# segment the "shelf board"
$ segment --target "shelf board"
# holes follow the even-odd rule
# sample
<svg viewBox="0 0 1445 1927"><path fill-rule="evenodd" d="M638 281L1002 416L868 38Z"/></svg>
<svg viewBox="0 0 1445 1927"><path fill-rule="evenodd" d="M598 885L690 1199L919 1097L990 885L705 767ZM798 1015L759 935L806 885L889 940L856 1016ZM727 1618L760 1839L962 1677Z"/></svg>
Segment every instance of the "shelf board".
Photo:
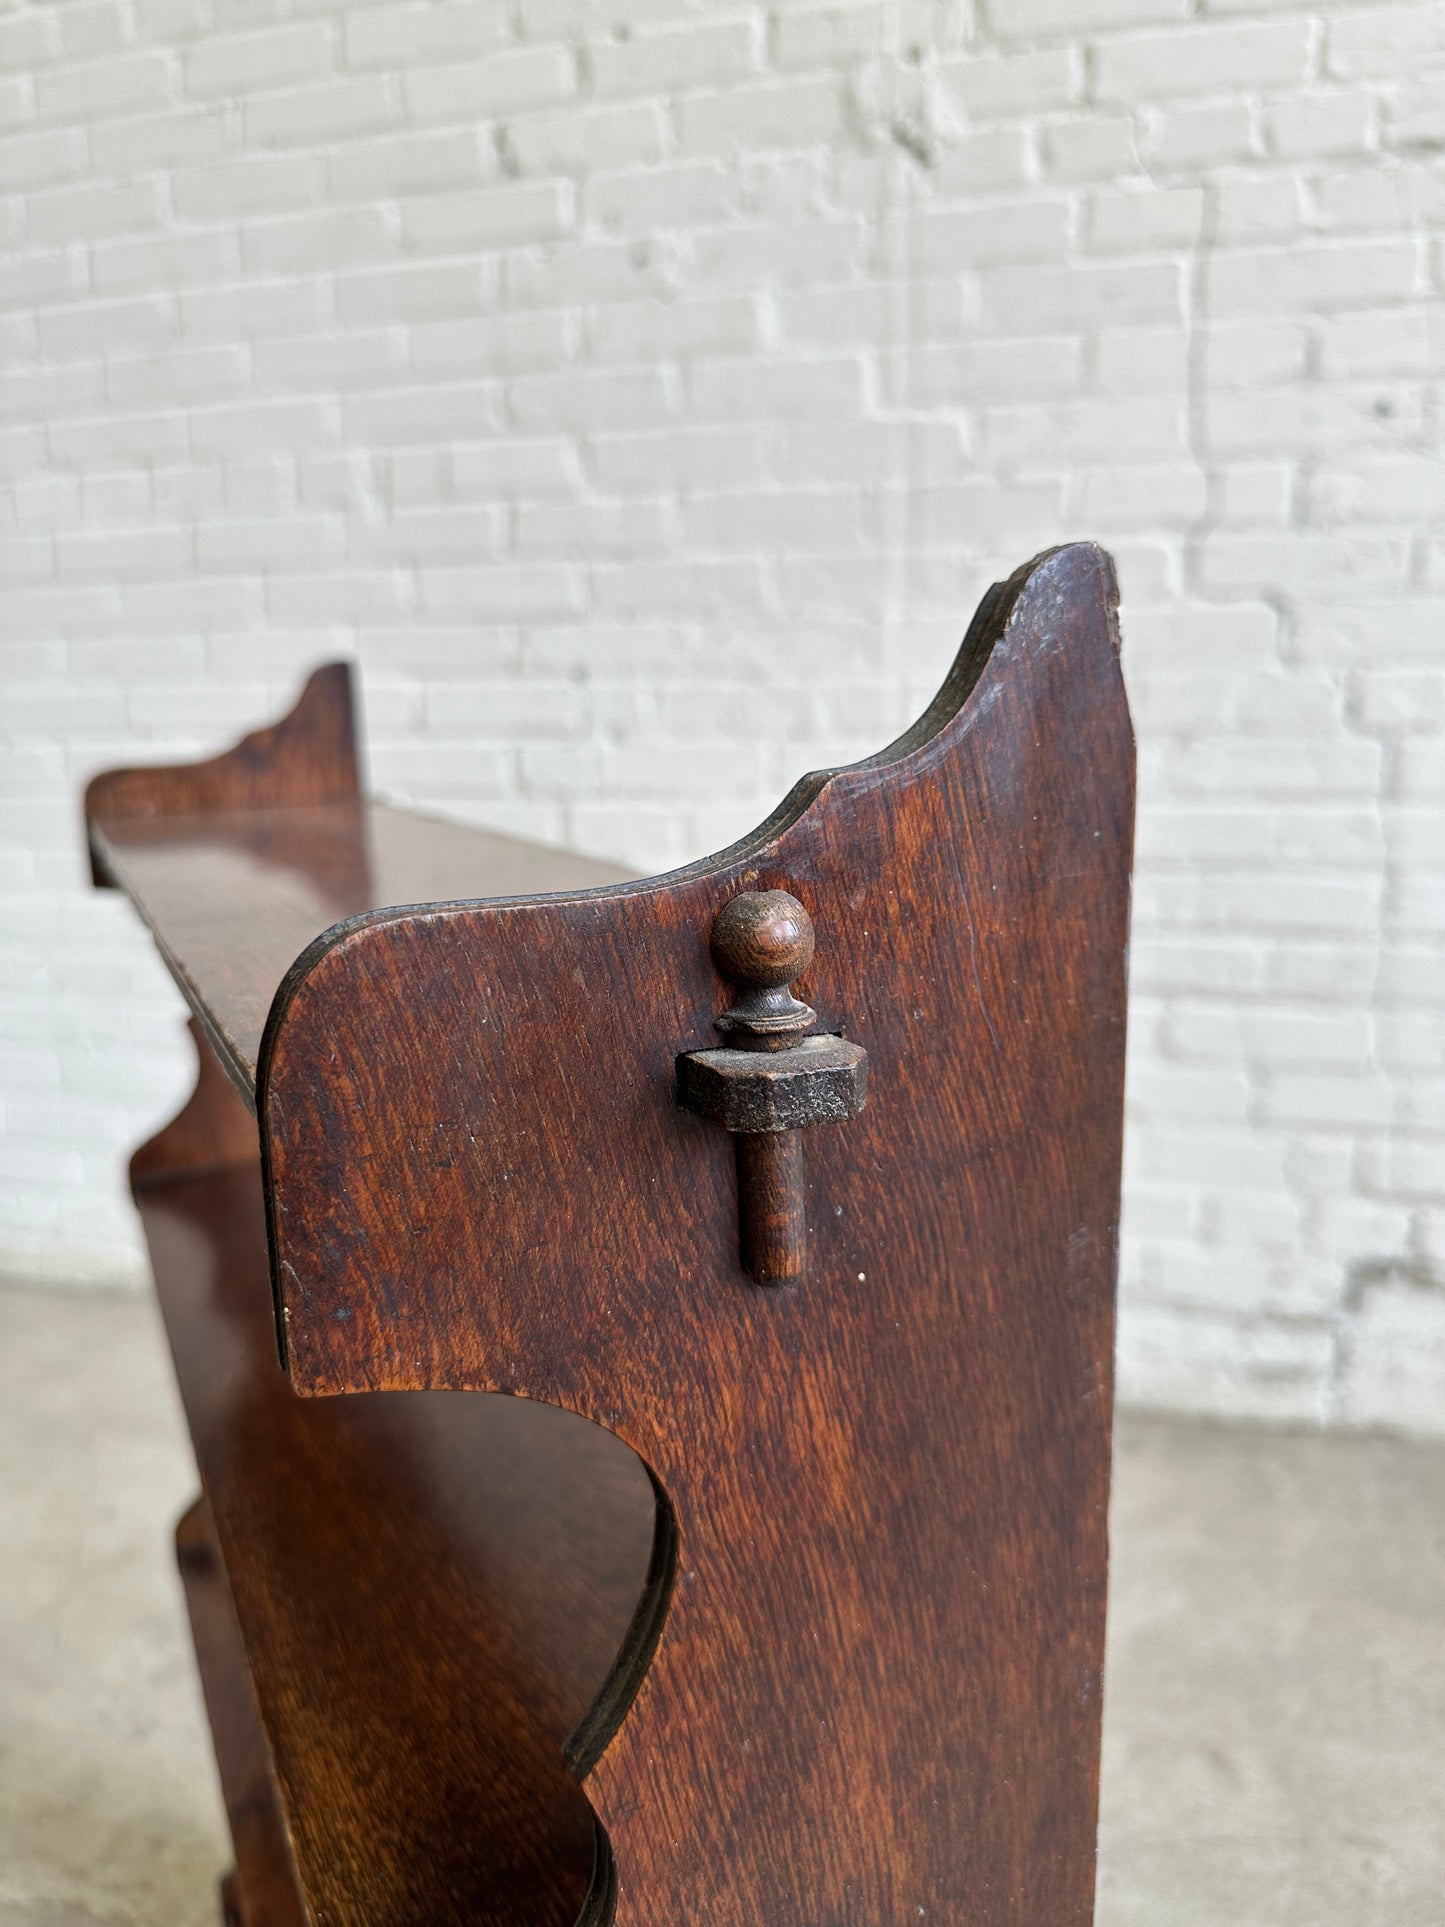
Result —
<svg viewBox="0 0 1445 1927"><path fill-rule="evenodd" d="M253 1104L262 1033L274 994L299 952L331 926L370 911L404 905L575 890L631 880L633 873L608 863L475 828L371 803L345 801L301 806L92 818L89 834L98 875L128 892L236 1084Z"/></svg>
<svg viewBox="0 0 1445 1927"><path fill-rule="evenodd" d="M260 1722L207 1504L203 1497L190 1509L177 1527L176 1548L236 1863L225 1886L227 1919L235 1918L241 1927L308 1927Z"/></svg>
<svg viewBox="0 0 1445 1927"><path fill-rule="evenodd" d="M209 1511L290 1850L312 1917L335 1927L435 1927L486 1920L493 1927L571 1927L590 1898L597 1857L594 1816L563 1752L608 1678L646 1583L655 1522L647 1470L611 1435L554 1408L502 1397L421 1393L299 1400L276 1364L258 1169L240 1165L147 1184L139 1200ZM277 1864L278 1832L256 1787L253 1743L242 1789L262 1840L238 1851ZM224 1615L203 1611L222 1637L205 1639L213 1714L224 1660ZM189 1536L210 1538L193 1516Z"/></svg>

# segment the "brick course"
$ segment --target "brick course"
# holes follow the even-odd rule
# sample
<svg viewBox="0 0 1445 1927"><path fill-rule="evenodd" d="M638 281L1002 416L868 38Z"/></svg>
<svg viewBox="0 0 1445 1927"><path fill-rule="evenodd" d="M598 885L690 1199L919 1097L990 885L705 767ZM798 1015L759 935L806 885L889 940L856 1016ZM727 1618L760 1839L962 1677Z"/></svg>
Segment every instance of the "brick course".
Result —
<svg viewBox="0 0 1445 1927"><path fill-rule="evenodd" d="M123 906L86 892L75 811L80 783L107 762L207 750L280 707L311 663L344 652L362 663L375 778L390 795L658 867L698 855L752 826L802 770L873 751L931 695L981 587L1047 542L1097 535L1117 553L1142 775L1120 1364L1127 1397L1202 1410L1445 1431L1445 552L1438 420L1445 363L1445 10L1434 0L1352 7L1251 0L899 0L704 8L684 0L240 4L240 0L21 1L0 12L0 434L5 585L0 732L0 1270L103 1286L140 1278L120 1155L187 1087L177 998Z"/></svg>

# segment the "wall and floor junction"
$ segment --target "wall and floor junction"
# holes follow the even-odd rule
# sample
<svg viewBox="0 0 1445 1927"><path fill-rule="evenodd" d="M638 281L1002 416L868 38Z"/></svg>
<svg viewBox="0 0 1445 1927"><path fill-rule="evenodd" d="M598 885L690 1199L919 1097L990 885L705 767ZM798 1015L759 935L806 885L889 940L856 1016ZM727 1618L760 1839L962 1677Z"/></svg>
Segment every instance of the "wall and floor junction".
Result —
<svg viewBox="0 0 1445 1927"><path fill-rule="evenodd" d="M142 1266L121 1184L122 1154L187 1087L177 999L124 904L86 889L76 817L80 783L104 764L207 750L281 707L306 667L341 653L362 664L374 783L388 795L658 867L704 853L752 825L800 772L877 749L932 693L982 586L1046 544L1096 536L1117 555L1141 781L1121 1352L1122 1390L1136 1402L1281 1420L1445 1431L1445 668L1440 392L1445 366L1445 6L1105 0L692 7L679 0L468 0L340 6L319 0L49 0L0 10L0 430L6 639L0 645L0 1272L61 1285L134 1286Z"/></svg>

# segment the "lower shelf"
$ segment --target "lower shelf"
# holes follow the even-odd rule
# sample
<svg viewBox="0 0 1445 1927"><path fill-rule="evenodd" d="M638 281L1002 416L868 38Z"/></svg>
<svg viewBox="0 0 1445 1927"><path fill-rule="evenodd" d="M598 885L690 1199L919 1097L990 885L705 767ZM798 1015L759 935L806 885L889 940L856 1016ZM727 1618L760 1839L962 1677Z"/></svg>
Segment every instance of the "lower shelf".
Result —
<svg viewBox="0 0 1445 1927"><path fill-rule="evenodd" d="M311 1918L330 1927L393 1927L485 1922L498 1927L572 1927L605 1885L591 1811L563 1753L609 1677L646 1584L655 1523L647 1471L619 1441L576 1417L519 1400L457 1394L389 1394L315 1401L296 1398L274 1359L259 1172L239 1167L149 1184L140 1205L222 1568L209 1576L198 1552L188 1591L233 1826L245 1927L293 1927L301 1912L282 1881L292 1867ZM225 1659L227 1624L238 1630L254 1711L250 1732L235 1711L237 1663ZM211 1543L205 1513L184 1520L181 1545Z"/></svg>
<svg viewBox="0 0 1445 1927"><path fill-rule="evenodd" d="M211 1726L236 1863L222 1890L228 1927L308 1927L243 1652L206 1500L201 1498L188 1510L176 1529L176 1547L208 1716Z"/></svg>

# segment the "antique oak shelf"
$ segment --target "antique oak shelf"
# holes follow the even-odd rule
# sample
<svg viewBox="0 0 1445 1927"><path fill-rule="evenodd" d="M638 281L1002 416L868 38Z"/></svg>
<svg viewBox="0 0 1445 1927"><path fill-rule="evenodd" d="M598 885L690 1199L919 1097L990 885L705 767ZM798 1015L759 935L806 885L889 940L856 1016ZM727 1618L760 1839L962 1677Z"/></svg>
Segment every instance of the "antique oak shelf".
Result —
<svg viewBox="0 0 1445 1927"><path fill-rule="evenodd" d="M805 778L756 834L710 860L658 879L365 801L347 668L316 670L291 715L205 764L107 772L86 793L95 880L127 891L191 1006L200 1070L194 1097L130 1164L203 1486L176 1543L235 1850L222 1905L236 1927L905 1927L1066 1927L1092 1919L1104 1619L1133 759L1108 558L1081 545L1042 555L986 596L938 699L904 738L861 765Z"/></svg>

